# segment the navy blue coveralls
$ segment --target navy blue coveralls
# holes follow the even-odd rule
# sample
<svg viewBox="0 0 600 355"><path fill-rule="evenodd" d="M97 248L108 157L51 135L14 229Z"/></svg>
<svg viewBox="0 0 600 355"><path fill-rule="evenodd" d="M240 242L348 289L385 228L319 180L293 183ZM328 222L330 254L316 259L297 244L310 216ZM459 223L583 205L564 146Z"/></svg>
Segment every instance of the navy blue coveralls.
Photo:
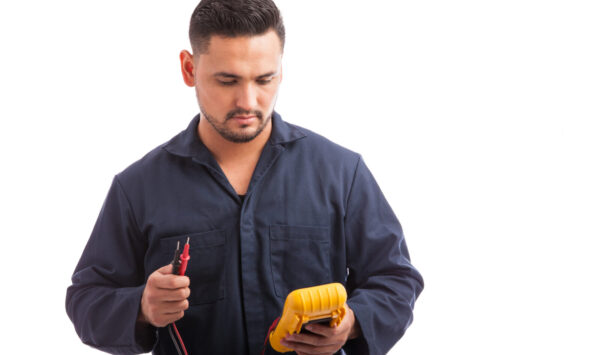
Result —
<svg viewBox="0 0 600 355"><path fill-rule="evenodd" d="M186 274L190 277L190 307L176 325L190 354L260 354L269 325L280 315L286 295L294 289L332 282L343 283L348 291L348 305L353 310L362 330L362 337L348 342L343 348L347 354L385 354L403 334L411 322L414 303L423 287L423 279L410 262L401 226L360 156L306 129L285 122L274 112L272 133L262 152L243 200L237 195L216 161L197 135L199 116L194 117L188 128L115 176L90 238L72 277L72 285L67 289L66 308L78 334L84 343L107 352L126 354L152 351L156 354L177 354L166 328L140 327L136 323L145 281L152 272L170 262L177 243L190 238L190 260Z"/></svg>

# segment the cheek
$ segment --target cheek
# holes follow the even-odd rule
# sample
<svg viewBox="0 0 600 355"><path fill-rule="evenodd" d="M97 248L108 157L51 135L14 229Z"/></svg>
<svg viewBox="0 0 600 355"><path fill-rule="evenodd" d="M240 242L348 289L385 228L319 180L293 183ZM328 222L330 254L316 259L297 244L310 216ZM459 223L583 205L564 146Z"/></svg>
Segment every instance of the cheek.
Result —
<svg viewBox="0 0 600 355"><path fill-rule="evenodd" d="M265 108L268 108L273 105L275 99L277 94L278 88L278 86L275 86L271 87L265 87L261 92L259 96L259 104Z"/></svg>
<svg viewBox="0 0 600 355"><path fill-rule="evenodd" d="M223 90L216 88L197 87L197 96L200 103L206 110L210 110L216 113L220 111L228 105L230 99L228 93Z"/></svg>

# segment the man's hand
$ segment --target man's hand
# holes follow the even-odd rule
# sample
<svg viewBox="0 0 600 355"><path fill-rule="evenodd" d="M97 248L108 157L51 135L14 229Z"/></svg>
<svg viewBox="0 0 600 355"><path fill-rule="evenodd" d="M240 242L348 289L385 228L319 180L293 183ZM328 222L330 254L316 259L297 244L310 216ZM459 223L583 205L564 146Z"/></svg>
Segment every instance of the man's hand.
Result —
<svg viewBox="0 0 600 355"><path fill-rule="evenodd" d="M352 339L358 337L361 332L352 310L346 305L346 314L342 321L338 326L334 327L318 324L311 324L304 327L314 334L301 333L299 334L292 334L287 336L281 340L281 344L295 351L299 355L317 354L322 355L330 355L335 353L345 344L348 339Z"/></svg>
<svg viewBox="0 0 600 355"><path fill-rule="evenodd" d="M180 276L172 274L172 265L169 264L153 272L149 277L143 292L138 320L142 322L151 324L156 327L163 327L183 317L185 310L189 308L188 298L190 294L189 286L190 282L188 276Z"/></svg>

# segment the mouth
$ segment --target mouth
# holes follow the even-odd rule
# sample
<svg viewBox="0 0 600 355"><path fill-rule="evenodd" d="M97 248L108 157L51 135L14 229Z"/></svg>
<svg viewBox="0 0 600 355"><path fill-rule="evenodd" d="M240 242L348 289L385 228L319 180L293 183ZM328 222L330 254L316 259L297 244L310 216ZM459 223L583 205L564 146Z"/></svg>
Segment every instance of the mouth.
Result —
<svg viewBox="0 0 600 355"><path fill-rule="evenodd" d="M257 117L253 115L236 115L238 116L234 116L231 118L240 123L248 123L252 121Z"/></svg>

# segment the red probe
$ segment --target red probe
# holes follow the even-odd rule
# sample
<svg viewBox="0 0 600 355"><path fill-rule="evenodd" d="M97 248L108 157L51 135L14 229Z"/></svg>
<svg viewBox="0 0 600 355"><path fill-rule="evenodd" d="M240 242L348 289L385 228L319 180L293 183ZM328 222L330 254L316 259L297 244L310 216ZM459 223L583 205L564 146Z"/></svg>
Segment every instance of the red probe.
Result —
<svg viewBox="0 0 600 355"><path fill-rule="evenodd" d="M178 275L183 276L185 273L189 259L190 259L189 252L189 240L190 238L188 237L185 245L183 251L179 257L180 263L178 273Z"/></svg>

